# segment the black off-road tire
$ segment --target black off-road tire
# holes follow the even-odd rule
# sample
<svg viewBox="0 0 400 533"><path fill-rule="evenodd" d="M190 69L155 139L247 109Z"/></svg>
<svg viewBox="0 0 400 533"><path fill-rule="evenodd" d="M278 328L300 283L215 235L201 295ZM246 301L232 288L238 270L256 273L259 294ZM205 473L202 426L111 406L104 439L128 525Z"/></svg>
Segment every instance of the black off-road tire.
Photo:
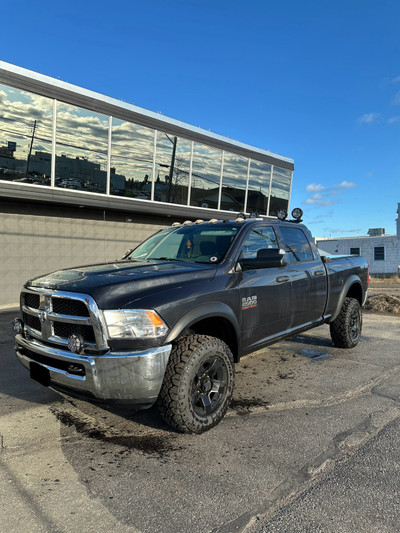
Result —
<svg viewBox="0 0 400 533"><path fill-rule="evenodd" d="M355 299L347 297L344 301L342 308L338 316L330 325L330 332L332 340L337 347L344 348L354 348L358 343L361 335L362 327L362 312L359 302Z"/></svg>
<svg viewBox="0 0 400 533"><path fill-rule="evenodd" d="M232 353L226 344L218 338L202 335L191 335L179 339L173 347L166 370L163 383L157 403L160 414L167 423L179 431L185 433L201 433L208 430L218 424L227 411L234 387L234 363Z"/></svg>

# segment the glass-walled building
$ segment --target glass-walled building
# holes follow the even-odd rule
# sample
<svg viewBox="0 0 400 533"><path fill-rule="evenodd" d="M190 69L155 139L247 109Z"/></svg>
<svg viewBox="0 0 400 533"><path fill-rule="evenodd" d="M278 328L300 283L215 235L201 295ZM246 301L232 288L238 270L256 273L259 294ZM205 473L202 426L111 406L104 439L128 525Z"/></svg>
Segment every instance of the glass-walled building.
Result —
<svg viewBox="0 0 400 533"><path fill-rule="evenodd" d="M208 216L216 211L236 213L242 212L273 216L282 208L288 209L294 164L292 160L266 151L255 148L101 95L0 61L0 191L2 196L18 197L32 194L43 201L88 203L100 206L107 204L123 210L158 213L189 217Z"/></svg>
<svg viewBox="0 0 400 533"><path fill-rule="evenodd" d="M0 248L2 255L0 266L0 308L18 304L21 287L26 281L44 273L81 265L115 261L150 235L175 221L217 218L224 219L234 218L240 212L274 216L278 209L289 207L293 167L293 160L212 133L91 91L0 61Z"/></svg>

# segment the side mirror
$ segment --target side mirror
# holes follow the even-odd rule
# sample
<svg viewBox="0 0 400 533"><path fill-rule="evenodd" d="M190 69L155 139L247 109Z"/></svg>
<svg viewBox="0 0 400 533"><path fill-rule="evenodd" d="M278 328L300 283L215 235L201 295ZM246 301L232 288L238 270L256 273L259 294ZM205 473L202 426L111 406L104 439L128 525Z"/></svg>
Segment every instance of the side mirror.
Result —
<svg viewBox="0 0 400 533"><path fill-rule="evenodd" d="M285 251L281 249L260 249L257 253L257 257L253 258L245 258L239 259L239 263L243 271L244 270L248 270L268 268L278 267L282 267L286 264L284 260Z"/></svg>
<svg viewBox="0 0 400 533"><path fill-rule="evenodd" d="M126 258L134 249L130 249L128 250L124 253L124 254L122 258L122 260Z"/></svg>

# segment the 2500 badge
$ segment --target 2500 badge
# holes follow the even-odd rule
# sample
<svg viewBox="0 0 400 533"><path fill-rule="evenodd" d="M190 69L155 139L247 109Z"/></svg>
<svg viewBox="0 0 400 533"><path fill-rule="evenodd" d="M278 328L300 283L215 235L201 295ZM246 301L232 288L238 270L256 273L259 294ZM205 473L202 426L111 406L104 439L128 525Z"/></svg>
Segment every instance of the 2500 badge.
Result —
<svg viewBox="0 0 400 533"><path fill-rule="evenodd" d="M242 310L244 310L257 307L257 297L255 294L254 296L244 297L242 299Z"/></svg>

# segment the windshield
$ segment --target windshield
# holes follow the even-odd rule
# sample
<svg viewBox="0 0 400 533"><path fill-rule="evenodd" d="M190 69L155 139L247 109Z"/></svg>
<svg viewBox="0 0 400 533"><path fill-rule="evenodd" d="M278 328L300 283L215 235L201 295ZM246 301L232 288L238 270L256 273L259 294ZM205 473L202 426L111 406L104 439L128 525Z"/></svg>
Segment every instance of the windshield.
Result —
<svg viewBox="0 0 400 533"><path fill-rule="evenodd" d="M192 225L190 226L184 226L174 227L163 230L149 238L140 245L131 253L125 258L132 260L142 260L159 259L181 261L189 261L199 263L203 263L218 264L224 257L230 245L237 234L238 228L231 226L216 227L208 226Z"/></svg>

